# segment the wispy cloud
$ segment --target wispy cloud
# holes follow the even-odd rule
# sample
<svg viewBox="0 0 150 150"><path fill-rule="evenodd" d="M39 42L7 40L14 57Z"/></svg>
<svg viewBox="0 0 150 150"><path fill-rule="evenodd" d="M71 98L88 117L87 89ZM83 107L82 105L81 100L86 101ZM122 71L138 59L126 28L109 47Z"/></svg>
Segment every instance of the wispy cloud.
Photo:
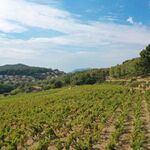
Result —
<svg viewBox="0 0 150 150"><path fill-rule="evenodd" d="M14 32L15 32L16 28L16 26L12 26L11 22L13 21L16 25L18 23L19 25L23 27L23 29L28 26L31 27L37 27L41 28L50 29L56 30L62 32L66 32L64 31L70 28L69 25L73 24L74 21L71 18L70 13L67 12L53 7L49 7L45 5L42 5L25 1L26 0L6 0L1 2L0 3L0 17L1 21L5 22L10 23L11 28L14 28ZM6 29L4 28L6 27L2 26L1 30ZM11 32L13 31L13 30L7 30Z"/></svg>
<svg viewBox="0 0 150 150"><path fill-rule="evenodd" d="M130 17L126 20L132 25L123 25L115 23L111 20L111 22L93 21L83 22L82 20L76 19L75 15L69 12L59 8L53 5L51 6L39 4L30 1L24 0L4 0L0 2L0 29L7 37L1 36L0 43L0 51L3 55L0 56L0 58L12 58L17 60L21 59L25 59L34 61L37 63L42 61L42 64L50 64L56 68L56 61L63 65L58 67L63 67L65 64L66 70L71 68L70 65L76 67L80 64L86 65L97 66L101 63L104 64L102 60L110 60L112 64L112 62L116 62L115 59L117 59L118 54L124 58L123 56L129 57L128 50L135 50L144 46L149 43L150 35L150 29L139 24L134 21L133 17ZM14 39L14 40L7 38L8 34L14 32L19 33L24 32L31 28L29 27L34 27L48 30L52 30L63 33L65 34L49 38L42 37L42 38L31 38L27 40ZM138 51L133 51L133 56ZM108 19L114 19L110 16L108 16ZM45 58L44 60L38 61L41 58ZM78 62L70 63L73 60ZM108 59L108 53L110 57Z"/></svg>

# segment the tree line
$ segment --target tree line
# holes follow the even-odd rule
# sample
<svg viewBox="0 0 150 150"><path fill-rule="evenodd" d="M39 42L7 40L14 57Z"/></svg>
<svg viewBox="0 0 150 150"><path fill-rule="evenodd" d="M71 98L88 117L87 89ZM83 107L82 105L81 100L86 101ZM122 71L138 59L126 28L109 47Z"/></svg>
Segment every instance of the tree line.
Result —
<svg viewBox="0 0 150 150"><path fill-rule="evenodd" d="M46 88L58 88L69 85L79 85L90 84L101 83L105 81L107 76L108 76L109 72L109 70L107 69L94 69L90 70L82 71L74 73L70 73L61 77L59 77L52 79L48 81L44 81L46 82L45 84L41 83L44 85L46 85L45 89Z"/></svg>

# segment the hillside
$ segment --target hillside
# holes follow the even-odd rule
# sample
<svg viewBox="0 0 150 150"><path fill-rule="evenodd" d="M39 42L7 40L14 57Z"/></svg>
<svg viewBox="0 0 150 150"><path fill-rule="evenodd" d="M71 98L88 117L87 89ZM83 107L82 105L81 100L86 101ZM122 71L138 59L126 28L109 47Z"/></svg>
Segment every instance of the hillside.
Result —
<svg viewBox="0 0 150 150"><path fill-rule="evenodd" d="M122 64L118 65L115 66L110 68L109 75L114 78L121 78L125 77L127 78L134 77L140 75L140 73L138 67L138 63L140 62L140 58L135 58L133 59L124 61Z"/></svg>
<svg viewBox="0 0 150 150"><path fill-rule="evenodd" d="M103 85L81 86L77 86L77 87L57 89L45 92L27 94L23 94L6 98L1 98L0 103L0 149L33 149L40 150L44 149L55 150L70 149L74 150L81 149L79 150L105 149L110 150L114 149L123 150L129 150L148 149L149 147L148 142L150 141L150 137L149 128L150 130L149 121L150 99L149 97L150 93L148 92L144 95L138 90L132 90L127 87L107 84L106 85L102 84Z"/></svg>
<svg viewBox="0 0 150 150"><path fill-rule="evenodd" d="M53 70L53 69L38 67L33 67L22 64L17 64L13 65L8 65L0 66L0 75L12 75L12 76L16 75L27 76L31 76L39 79L46 78L48 76L55 77L61 75L65 74L63 73L65 72L60 71L57 69Z"/></svg>
<svg viewBox="0 0 150 150"><path fill-rule="evenodd" d="M14 95L15 94L23 92L29 92L43 90L43 88L42 87L45 87L43 80L48 80L61 76L65 75L65 72L61 71L60 71L57 69L52 69L39 67L35 67L29 66L22 64L16 64L14 65L8 65L0 66L0 94L6 94L10 93ZM42 83L42 85L38 85L40 84L38 83ZM43 86L41 87L39 86Z"/></svg>
<svg viewBox="0 0 150 150"><path fill-rule="evenodd" d="M140 52L140 57L131 59L132 60L127 60L122 63L123 64L117 65L115 66L110 68L109 75L114 78L129 78L141 76L142 77L146 76L150 76L150 45L148 45L147 47Z"/></svg>

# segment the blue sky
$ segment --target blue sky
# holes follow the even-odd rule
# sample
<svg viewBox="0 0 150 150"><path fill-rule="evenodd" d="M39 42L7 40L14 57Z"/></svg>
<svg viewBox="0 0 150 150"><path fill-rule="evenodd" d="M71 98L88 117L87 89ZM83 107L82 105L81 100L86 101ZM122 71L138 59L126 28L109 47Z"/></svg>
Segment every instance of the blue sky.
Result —
<svg viewBox="0 0 150 150"><path fill-rule="evenodd" d="M70 71L79 68L92 68L107 67L118 64L127 59L137 57L141 49L143 49L146 45L150 43L150 0L141 0L143 1L134 0L62 0L1 0L0 5L0 65L6 64L23 63L34 66L41 66L60 69L66 71Z"/></svg>

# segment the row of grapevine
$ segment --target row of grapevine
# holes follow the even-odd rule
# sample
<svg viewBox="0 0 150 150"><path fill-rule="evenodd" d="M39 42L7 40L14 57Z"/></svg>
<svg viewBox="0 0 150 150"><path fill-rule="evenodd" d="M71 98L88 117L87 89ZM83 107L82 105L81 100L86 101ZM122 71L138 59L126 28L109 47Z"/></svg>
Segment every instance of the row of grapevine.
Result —
<svg viewBox="0 0 150 150"><path fill-rule="evenodd" d="M132 111L134 120L133 130L129 138L130 147L135 150L141 149L144 138L144 134L142 130L143 121L141 115L141 93L137 91L131 91L129 88L117 85L101 84L103 85L84 86L69 88L56 89L54 90L44 92L27 94L22 94L15 96L0 99L0 149L7 150L23 149L45 150L47 149L52 150L58 149L59 150L65 149L67 150L71 149L82 150L90 150L94 148L105 149L109 150L117 148L120 138L125 133L125 125ZM114 128L109 134L106 140L104 142L105 131L109 126Z"/></svg>

